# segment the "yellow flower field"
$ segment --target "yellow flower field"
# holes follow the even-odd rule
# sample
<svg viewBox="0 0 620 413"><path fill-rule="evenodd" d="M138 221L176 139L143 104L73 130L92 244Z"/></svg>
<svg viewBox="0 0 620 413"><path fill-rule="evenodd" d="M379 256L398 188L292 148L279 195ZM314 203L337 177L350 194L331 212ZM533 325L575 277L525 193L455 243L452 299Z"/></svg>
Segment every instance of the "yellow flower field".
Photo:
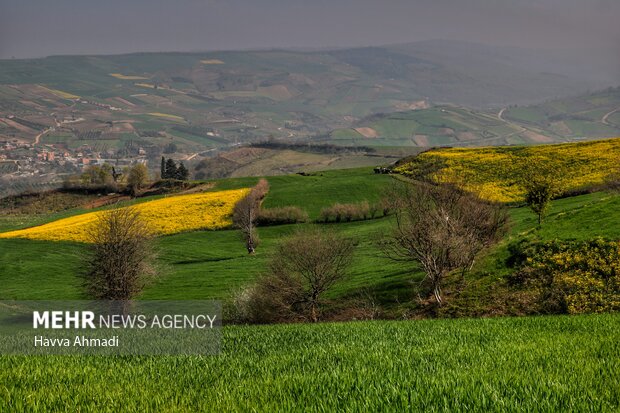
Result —
<svg viewBox="0 0 620 413"><path fill-rule="evenodd" d="M175 120L182 121L186 120L180 116L168 114L164 113L156 112L150 112L152 113L148 113L148 115L165 118Z"/></svg>
<svg viewBox="0 0 620 413"><path fill-rule="evenodd" d="M228 227L232 224L231 215L235 204L248 193L249 189L239 189L223 191L174 196L137 204L133 206L139 213L154 235L164 235L202 229L216 230ZM104 211L96 211L58 220L50 223L26 229L0 233L0 238L23 238L39 240L88 242L88 232L90 228Z"/></svg>
<svg viewBox="0 0 620 413"><path fill-rule="evenodd" d="M42 85L39 85L40 87L57 96L64 99L70 99L68 100L78 99L81 97L70 93L55 89L53 89L46 87Z"/></svg>
<svg viewBox="0 0 620 413"><path fill-rule="evenodd" d="M566 190L578 189L589 185L602 183L607 176L620 168L620 138L603 140L550 145L526 146L470 148L442 148L422 153L412 162L399 166L395 171L408 175L414 175L416 169L426 163L439 161L441 168L431 177L437 182L449 182L461 184L468 190L478 193L482 198L500 202L513 202L522 200L525 192L522 183L529 171L539 169L557 172L561 171L562 184Z"/></svg>

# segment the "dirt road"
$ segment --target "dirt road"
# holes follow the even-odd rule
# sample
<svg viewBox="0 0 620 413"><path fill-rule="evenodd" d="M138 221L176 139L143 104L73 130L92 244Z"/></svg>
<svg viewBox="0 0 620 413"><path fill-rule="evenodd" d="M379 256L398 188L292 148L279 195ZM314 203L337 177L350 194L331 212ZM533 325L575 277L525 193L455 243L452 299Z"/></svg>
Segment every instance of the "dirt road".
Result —
<svg viewBox="0 0 620 413"><path fill-rule="evenodd" d="M603 116L601 120L603 124L604 124L608 126L618 126L614 124L607 121L608 118L615 113L619 111L620 111L620 107L617 108L609 112Z"/></svg>

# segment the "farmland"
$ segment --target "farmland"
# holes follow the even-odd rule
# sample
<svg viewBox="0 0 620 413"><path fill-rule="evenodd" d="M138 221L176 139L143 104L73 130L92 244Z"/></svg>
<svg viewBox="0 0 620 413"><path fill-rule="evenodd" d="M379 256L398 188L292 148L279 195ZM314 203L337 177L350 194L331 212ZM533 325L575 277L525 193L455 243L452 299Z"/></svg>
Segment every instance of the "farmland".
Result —
<svg viewBox="0 0 620 413"><path fill-rule="evenodd" d="M231 225L230 217L234 204L248 192L245 188L231 191L212 192L199 194L183 195L140 203L133 208L140 214L150 231L155 235L164 235L200 229L221 229ZM35 240L66 241L87 242L91 227L99 218L103 212L91 212L57 220L31 228L1 233L0 238L23 238Z"/></svg>
<svg viewBox="0 0 620 413"><path fill-rule="evenodd" d="M302 406L307 411L364 410L465 411L615 411L620 405L618 386L620 320L617 315L507 319L441 320L249 327L237 326L224 328L222 355L202 357L0 357L0 372L3 391L0 395L0 409L15 411L40 411L66 409L133 411L141 410L188 411L256 410L261 411L294 410Z"/></svg>
<svg viewBox="0 0 620 413"><path fill-rule="evenodd" d="M455 148L436 149L423 153L411 163L402 164L396 169L405 174L413 174L430 162L438 161L442 164L433 177L436 181L463 184L467 189L477 192L486 199L502 202L513 202L522 200L524 192L522 183L531 167L561 173L565 190L576 190L589 186L603 183L606 177L620 166L620 138L571 144L519 147Z"/></svg>
<svg viewBox="0 0 620 413"><path fill-rule="evenodd" d="M467 113L475 108L496 107L514 103L523 104L600 87L604 84L588 78L574 79L561 76L542 76L534 66L521 69L505 65L501 59L493 59L484 46L422 43L407 45L314 52L276 51L135 54L112 56L58 56L33 60L6 60L0 71L0 118L15 115L52 127L65 118L84 119L71 125L63 125L64 131L100 130L106 135L115 133L108 123L131 120L137 132L157 131L176 142L185 153L260 139L265 137L307 139L337 131L335 135L350 133L369 116L379 113L405 112L412 109L424 111L438 102L449 102L454 105L451 116L462 121L452 140L431 124L420 128L418 142L405 141L405 145L425 146L423 135L438 136L430 143L475 140L482 137L499 139L518 130L500 122L492 122L493 113ZM397 140L412 138L409 118L400 126L389 125L399 122L385 121L379 129L386 141L376 140L383 146L397 146L404 143ZM214 145L197 134L190 138L176 134L173 129L175 122L183 119L192 124L212 128L215 135L225 142ZM455 47L466 48L480 60L472 69L449 64L442 49ZM486 75L489 71L502 75L489 84ZM503 143L522 143L528 139L515 137ZM36 136L22 131L19 137L29 140ZM397 71L390 65L397 61L403 69ZM143 116L150 113L162 113L168 116ZM435 111L429 111L423 118L436 116ZM462 83L464 75L471 80Z"/></svg>
<svg viewBox="0 0 620 413"><path fill-rule="evenodd" d="M543 128L553 133L569 137L585 138L616 136L620 125L614 116L620 107L620 88L610 88L603 91L580 96L575 96L562 99L557 99L532 106L508 108L505 114L506 118L528 126Z"/></svg>
<svg viewBox="0 0 620 413"><path fill-rule="evenodd" d="M223 328L223 352L217 356L111 357L0 356L0 410L38 411L78 408L97 410L259 410L294 409L302 404L309 411L358 410L499 411L528 409L533 411L582 410L615 411L620 405L617 391L620 320L616 314L597 315L355 322L261 326L228 325ZM263 273L279 242L300 227L325 225L357 241L350 275L326 296L331 313L337 315L339 304L363 300L381 309L377 317L399 319L412 317L416 314L416 286L423 276L417 265L391 261L377 251L377 240L394 226L393 217L387 217L337 224L310 223L259 228L261 243L254 256L247 254L236 230L192 231L157 237L156 242L162 274L142 292L141 299L222 299L228 307L233 296ZM619 238L620 196L602 191L554 201L545 223L537 228L535 216L525 207L511 207L512 227L503 241L480 256L462 291L448 287L446 313L462 315L464 302L473 315L511 314L510 308L498 309L495 300L512 269L506 265L510 244L526 239ZM82 243L11 238L0 240L0 282L3 299L85 299L79 274L84 247ZM374 174L371 168L356 169L267 177L271 187L262 207L299 206L315 221L322 208L340 202L378 201L396 179L388 175ZM84 215L81 207L37 216L3 216L6 229L29 228L35 218L39 223ZM240 177L210 181L202 194L217 196L224 191L241 191L256 184L257 178ZM181 198L187 194L158 199L141 199L136 208Z"/></svg>

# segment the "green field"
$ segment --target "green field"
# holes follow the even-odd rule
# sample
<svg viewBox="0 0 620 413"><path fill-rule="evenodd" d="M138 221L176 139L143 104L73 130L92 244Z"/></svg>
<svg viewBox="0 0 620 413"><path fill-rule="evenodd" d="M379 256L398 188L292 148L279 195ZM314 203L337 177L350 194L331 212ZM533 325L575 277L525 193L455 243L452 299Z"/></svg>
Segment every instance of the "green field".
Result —
<svg viewBox="0 0 620 413"><path fill-rule="evenodd" d="M56 356L0 356L0 411L149 411L338 411L617 411L620 407L619 378L616 372L620 366L620 315L595 315L479 319L382 321L264 326L224 326L222 354L213 356L114 357ZM226 301L263 272L279 241L299 227L294 225L258 228L262 242L254 256L248 256L236 230L191 232L158 238L160 276L142 293L142 299L220 299ZM448 296L448 309L466 304L471 314L492 314L489 300L511 270L506 265L509 244L524 239L588 239L598 236L620 239L620 195L599 192L554 201L549 215L539 229L534 215L524 207L510 207L511 231L501 243L481 255L459 296ZM328 306L335 308L350 298L370 297L382 309L380 316L398 319L415 315L416 284L423 276L415 265L389 261L377 249L377 240L393 227L393 216L349 223L301 225L326 225L357 240L350 276L328 293ZM0 299L85 299L78 275L83 245L2 238L0 242ZM303 208L315 219L322 208L337 202L377 201L395 178L363 168L319 173L309 176L296 175L268 177L271 188L263 207L295 205ZM3 228L16 228L82 212L78 209L39 217L3 217ZM211 190L230 189L255 185L257 177L219 180Z"/></svg>
<svg viewBox="0 0 620 413"><path fill-rule="evenodd" d="M0 411L357 411L520 411L541 412L564 411L616 411L620 406L619 380L620 358L620 318L617 314L591 316L409 321L254 327L224 327L222 354L216 356L134 357L90 357L66 356L0 357Z"/></svg>
<svg viewBox="0 0 620 413"><path fill-rule="evenodd" d="M144 299L214 298L228 300L240 288L251 283L262 271L280 239L298 229L295 225L258 228L262 243L254 256L247 256L237 230L191 232L158 238L157 245L162 273L142 294ZM487 274L491 272L493 281L510 271L505 265L508 243L522 239L586 239L598 236L620 239L620 196L599 192L554 201L550 214L542 227L537 228L535 216L525 207L511 207L512 228L508 237L494 249L485 252L471 275L472 280L488 280ZM1 239L0 244L0 282L3 286L2 299L43 299L51 296L58 299L84 298L77 275L83 246L79 244L9 239ZM378 250L377 241L393 227L393 217L338 224L324 224L357 241L351 273L347 280L330 292L330 298L337 299L369 295L393 315L408 310L412 299L417 295L413 282L422 279L422 274L414 265L390 261ZM269 177L271 188L263 207L298 206L307 211L311 219L317 218L321 208L340 202L378 201L386 187L394 181L390 176L373 174L369 168L323 172L311 176L296 175ZM71 215L70 211L37 218L7 217L2 225L5 231ZM257 178L222 179L210 190L231 189L255 185ZM72 213L83 212L79 208Z"/></svg>
<svg viewBox="0 0 620 413"><path fill-rule="evenodd" d="M496 114L473 110L451 105L441 105L432 108L370 116L357 122L355 128L369 128L376 133L377 137L365 138L356 129L337 129L330 134L331 142L339 144L380 146L388 145L430 147L437 146L470 146L520 144L535 143L534 139L524 134L524 127L498 118ZM547 133L549 141L561 139L554 133ZM539 133L539 129L531 129L531 131Z"/></svg>

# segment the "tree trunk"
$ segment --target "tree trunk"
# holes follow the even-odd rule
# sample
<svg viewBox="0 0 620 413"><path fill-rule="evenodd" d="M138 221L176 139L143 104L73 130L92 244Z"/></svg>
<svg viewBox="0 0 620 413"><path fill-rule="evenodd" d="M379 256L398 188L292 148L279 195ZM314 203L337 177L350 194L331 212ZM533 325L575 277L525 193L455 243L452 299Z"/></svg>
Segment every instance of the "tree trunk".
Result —
<svg viewBox="0 0 620 413"><path fill-rule="evenodd" d="M436 300L438 304L439 305L441 306L442 305L441 290L439 284L434 285L434 289L433 293Z"/></svg>
<svg viewBox="0 0 620 413"><path fill-rule="evenodd" d="M315 303L311 303L311 318L312 322L317 322L318 320L317 307Z"/></svg>

